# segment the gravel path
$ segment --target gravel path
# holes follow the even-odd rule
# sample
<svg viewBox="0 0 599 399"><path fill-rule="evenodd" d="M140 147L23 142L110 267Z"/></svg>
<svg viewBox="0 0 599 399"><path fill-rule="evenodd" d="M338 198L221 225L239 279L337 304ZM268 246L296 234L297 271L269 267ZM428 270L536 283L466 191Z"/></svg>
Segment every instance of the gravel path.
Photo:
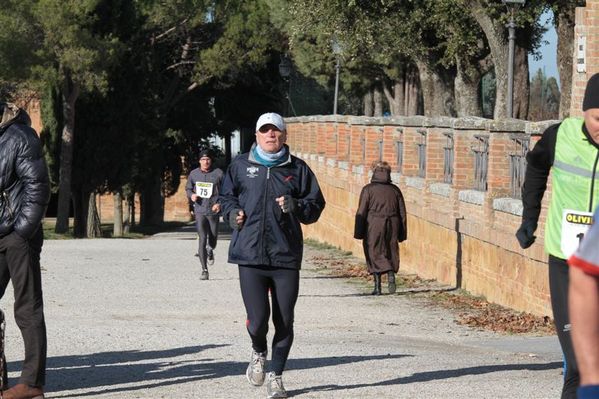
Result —
<svg viewBox="0 0 599 399"><path fill-rule="evenodd" d="M48 346L47 398L266 398L265 388L249 387L244 374L250 354L250 342L244 327L245 315L240 295L236 266L226 263L228 240L221 239L215 252L216 264L210 268L210 281L199 281L199 260L193 256L196 246L193 234L185 231L175 234L162 234L150 239L136 240L114 239L46 241L42 255ZM296 338L283 380L291 398L557 398L561 385L561 357L556 338L502 336L457 325L448 311L432 307L422 299L404 295L372 297L364 284L323 274L307 263L303 267L299 299L296 310ZM17 377L23 355L20 335L12 317L12 293L9 289L0 304L7 313L7 352L11 377Z"/></svg>

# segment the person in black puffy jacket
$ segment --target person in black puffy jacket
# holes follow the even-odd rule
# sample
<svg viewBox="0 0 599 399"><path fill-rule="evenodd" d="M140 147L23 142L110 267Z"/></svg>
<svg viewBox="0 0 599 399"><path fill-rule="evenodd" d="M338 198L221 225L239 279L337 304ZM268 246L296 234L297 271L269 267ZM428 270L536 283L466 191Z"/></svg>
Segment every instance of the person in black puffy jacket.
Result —
<svg viewBox="0 0 599 399"><path fill-rule="evenodd" d="M14 307L15 320L21 331L25 348L25 356L22 373L18 384L5 391L7 384L6 373L3 377L2 397L6 399L23 398L43 398L43 387L45 383L46 349L46 330L43 309L40 264L40 255L43 241L42 220L49 200L50 190L46 164L43 156L41 142L35 131L30 126L30 120L26 112L10 103L0 103L0 298L4 295L8 282L12 280L15 298Z"/></svg>
<svg viewBox="0 0 599 399"><path fill-rule="evenodd" d="M266 377L267 335L270 313L269 292L272 299L272 318L275 329L272 345L272 357L267 383L267 398L282 398L287 396L281 378L293 340L294 307L298 296L299 278L303 252L303 237L300 223L309 224L318 220L325 206L325 201L316 178L306 163L291 154L286 143L286 126L281 116L274 113L266 113L259 117L256 127L256 142L248 153L237 156L230 165L224 177L219 196L222 212L228 219L233 231L229 251L229 263L239 264L239 272L241 292L247 314L246 326L252 341L252 353L246 376L251 385L263 385Z"/></svg>

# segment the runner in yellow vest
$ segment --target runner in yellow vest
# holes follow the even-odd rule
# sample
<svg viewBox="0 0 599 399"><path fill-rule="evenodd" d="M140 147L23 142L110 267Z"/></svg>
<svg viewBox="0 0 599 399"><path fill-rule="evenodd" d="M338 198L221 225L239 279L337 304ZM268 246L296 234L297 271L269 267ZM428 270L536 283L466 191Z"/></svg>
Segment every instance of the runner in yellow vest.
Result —
<svg viewBox="0 0 599 399"><path fill-rule="evenodd" d="M599 202L599 175L598 171L599 151L599 74L595 74L588 81L583 102L584 118L566 118L561 123L549 127L535 146L527 155L527 169L522 192L523 211L522 224L515 235L523 249L533 244L542 202L550 170L552 178L552 194L545 229L545 248L549 255L548 261L550 290L553 313L558 336L565 360L564 384L561 398L576 399L576 390L579 384L579 375L570 334L570 321L568 309L568 266L566 260L577 248L579 243L592 221L592 211Z"/></svg>

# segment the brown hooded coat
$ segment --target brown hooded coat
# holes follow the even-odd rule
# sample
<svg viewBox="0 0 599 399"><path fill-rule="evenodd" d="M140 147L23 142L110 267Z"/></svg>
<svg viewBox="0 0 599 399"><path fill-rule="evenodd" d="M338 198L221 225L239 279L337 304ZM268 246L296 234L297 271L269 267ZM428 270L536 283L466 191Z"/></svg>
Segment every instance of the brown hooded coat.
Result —
<svg viewBox="0 0 599 399"><path fill-rule="evenodd" d="M399 243L407 239L406 209L403 196L399 188L391 182L389 169L377 168L374 172L370 183L363 188L360 195L359 204L355 219L355 225L354 238L363 240L363 246L369 274L391 271L397 272L399 268Z"/></svg>

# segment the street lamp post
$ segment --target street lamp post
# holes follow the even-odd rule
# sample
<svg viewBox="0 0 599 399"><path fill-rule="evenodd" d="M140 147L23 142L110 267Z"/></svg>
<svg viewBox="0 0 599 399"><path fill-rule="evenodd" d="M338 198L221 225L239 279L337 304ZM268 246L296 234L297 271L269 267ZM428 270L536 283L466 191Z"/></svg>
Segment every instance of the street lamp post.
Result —
<svg viewBox="0 0 599 399"><path fill-rule="evenodd" d="M335 68L336 70L335 86L334 97L334 104L333 115L337 115L338 94L339 84L340 64L340 60L339 56L337 56L337 60Z"/></svg>
<svg viewBox="0 0 599 399"><path fill-rule="evenodd" d="M279 65L279 73L281 77L282 77L286 84L286 92L285 90L286 103L285 107L286 109L285 116L289 116L289 105L295 117L295 110L291 101L290 96L290 78L292 65L289 59L286 55L281 56L281 61Z"/></svg>
<svg viewBox="0 0 599 399"><path fill-rule="evenodd" d="M513 118L513 106L514 72L514 55L516 34L515 31L516 25L514 19L514 9L519 5L524 6L526 0L501 0L508 8L510 12L510 19L506 26L508 29L508 72L507 105L507 115L509 118Z"/></svg>
<svg viewBox="0 0 599 399"><path fill-rule="evenodd" d="M334 101L333 114L337 116L338 102L339 83L340 69L341 65L340 64L340 57L342 50L341 46L335 38L332 43L332 50L336 57L336 67L335 65L336 73L335 82Z"/></svg>

